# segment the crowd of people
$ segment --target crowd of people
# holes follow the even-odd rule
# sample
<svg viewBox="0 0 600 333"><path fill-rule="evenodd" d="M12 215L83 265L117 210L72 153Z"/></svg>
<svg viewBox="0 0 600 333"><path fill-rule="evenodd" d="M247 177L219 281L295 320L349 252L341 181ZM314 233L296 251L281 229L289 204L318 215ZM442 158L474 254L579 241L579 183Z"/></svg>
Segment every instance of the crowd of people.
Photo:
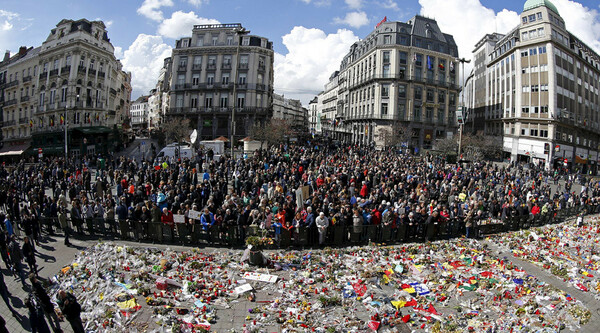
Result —
<svg viewBox="0 0 600 333"><path fill-rule="evenodd" d="M94 167L95 161L47 158L35 163L18 163L0 167L0 206L3 235L0 239L0 251L5 265L35 295L40 288L27 286L23 258L33 279L37 273L35 250L43 231L53 235L57 227L62 230L67 246L73 234L91 234L105 228L124 237L164 242L185 230L192 230L203 244L212 245L226 237L230 243L242 245L247 236L257 233L273 237L276 246L287 240L286 245L324 246L332 243L336 227L345 242L386 241L397 239L408 241L427 241L454 236L477 237L477 224L486 219L503 221L514 216L549 216L566 207L596 205L600 200L600 188L597 182L574 175L560 175L556 172L514 164L485 162L449 164L440 156L400 154L394 150L377 151L367 147L332 145L317 140L300 145L278 145L235 160L222 156L215 160L201 155L192 160L140 161L126 157L108 158L104 169ZM578 181L582 190L575 192L572 186ZM101 228L93 221L103 220ZM58 299L69 297L62 292Z"/></svg>

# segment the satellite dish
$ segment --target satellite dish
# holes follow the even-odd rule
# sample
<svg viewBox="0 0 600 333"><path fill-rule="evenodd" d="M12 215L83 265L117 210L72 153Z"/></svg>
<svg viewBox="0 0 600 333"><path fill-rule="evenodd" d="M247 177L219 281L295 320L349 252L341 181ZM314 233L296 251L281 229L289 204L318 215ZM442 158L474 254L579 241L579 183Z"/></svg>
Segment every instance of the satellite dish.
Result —
<svg viewBox="0 0 600 333"><path fill-rule="evenodd" d="M195 128L194 131L191 133L190 138L191 143L194 144L196 142L198 134L197 135L197 131Z"/></svg>

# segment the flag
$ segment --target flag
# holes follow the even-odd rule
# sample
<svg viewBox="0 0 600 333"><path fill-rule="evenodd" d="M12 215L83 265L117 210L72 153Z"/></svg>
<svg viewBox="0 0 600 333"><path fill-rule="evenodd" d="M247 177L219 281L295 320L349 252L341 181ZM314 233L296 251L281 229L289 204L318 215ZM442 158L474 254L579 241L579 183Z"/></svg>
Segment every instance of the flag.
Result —
<svg viewBox="0 0 600 333"><path fill-rule="evenodd" d="M443 63L440 63L438 66L440 70L444 71L445 69L445 67Z"/></svg>
<svg viewBox="0 0 600 333"><path fill-rule="evenodd" d="M53 128L54 124L54 117L53 115L50 119L50 126L52 126Z"/></svg>
<svg viewBox="0 0 600 333"><path fill-rule="evenodd" d="M33 126L33 121L31 118L29 122L30 128L34 127Z"/></svg>
<svg viewBox="0 0 600 333"><path fill-rule="evenodd" d="M450 62L450 71L453 72L454 72L454 62Z"/></svg>
<svg viewBox="0 0 600 333"><path fill-rule="evenodd" d="M416 62L417 58L416 52L414 55L413 53L413 62Z"/></svg>
<svg viewBox="0 0 600 333"><path fill-rule="evenodd" d="M99 121L99 114L96 114L96 121Z"/></svg>
<svg viewBox="0 0 600 333"><path fill-rule="evenodd" d="M430 56L427 56L427 68L431 70L433 65L432 64L432 60Z"/></svg>
<svg viewBox="0 0 600 333"><path fill-rule="evenodd" d="M60 118L60 124L63 125L64 123L64 115L61 115Z"/></svg>

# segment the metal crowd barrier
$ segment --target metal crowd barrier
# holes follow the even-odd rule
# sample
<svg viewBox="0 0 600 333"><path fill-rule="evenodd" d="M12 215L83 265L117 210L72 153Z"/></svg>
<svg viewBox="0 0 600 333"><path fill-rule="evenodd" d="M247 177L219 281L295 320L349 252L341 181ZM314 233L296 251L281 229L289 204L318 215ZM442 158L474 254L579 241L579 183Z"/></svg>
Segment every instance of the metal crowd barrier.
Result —
<svg viewBox="0 0 600 333"><path fill-rule="evenodd" d="M193 246L218 246L239 247L244 245L246 236L263 235L275 238L273 230L262 230L255 226L248 226L244 229L237 226L213 226L206 231L200 224L175 224L173 228L162 223L121 220L109 220L101 218L91 219L68 219L68 224L75 235L161 243L175 243ZM464 235L464 222L450 220L437 224L417 227L400 224L394 227L381 225L362 225L358 227L342 225L333 225L328 228L325 245L330 246L361 245L371 242L378 243L393 244L416 241L447 239ZM520 216L509 216L499 223L483 224L476 227L480 236L535 227L562 222L579 214L586 215L600 213L600 204L565 208L543 214ZM292 246L302 247L318 245L318 235L316 229L301 228L297 230L282 229L278 244L274 244L273 247L286 248ZM61 230L57 217L40 217L40 226L47 232Z"/></svg>

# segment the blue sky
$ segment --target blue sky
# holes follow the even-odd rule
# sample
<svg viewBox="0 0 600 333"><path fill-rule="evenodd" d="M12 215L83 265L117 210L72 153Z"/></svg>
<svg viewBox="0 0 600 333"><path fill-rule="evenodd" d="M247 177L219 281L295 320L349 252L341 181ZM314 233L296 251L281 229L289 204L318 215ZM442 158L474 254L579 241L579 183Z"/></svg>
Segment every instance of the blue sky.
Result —
<svg viewBox="0 0 600 333"><path fill-rule="evenodd" d="M288 0L121 0L85 0L71 1L49 0L4 0L0 9L0 49L16 51L20 45L39 46L62 18L76 19L103 20L108 27L108 35L117 50L116 55L123 63L125 70L131 71L135 98L153 88L163 57L168 56L176 38L189 35L193 24L212 23L241 23L254 34L267 37L274 42L275 56L275 91L289 97L301 99L304 104L320 91L331 73L338 68L340 60L353 42L366 36L385 15L389 20L406 21L417 13L435 18L443 31L455 35L461 55L470 58L473 46L483 34L496 31L502 33L516 26L525 0L492 1L488 0ZM568 29L580 37L600 53L600 7L597 0L552 0L565 20Z"/></svg>

